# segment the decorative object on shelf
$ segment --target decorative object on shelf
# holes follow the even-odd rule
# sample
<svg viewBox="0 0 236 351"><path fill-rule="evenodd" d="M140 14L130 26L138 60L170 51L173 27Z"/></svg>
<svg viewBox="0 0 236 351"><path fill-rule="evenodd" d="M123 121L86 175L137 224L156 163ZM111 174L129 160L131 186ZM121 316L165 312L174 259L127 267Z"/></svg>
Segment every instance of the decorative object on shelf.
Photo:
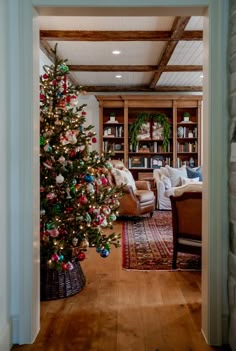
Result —
<svg viewBox="0 0 236 351"><path fill-rule="evenodd" d="M188 133L188 138L193 138L193 133L194 132L190 131Z"/></svg>
<svg viewBox="0 0 236 351"><path fill-rule="evenodd" d="M130 166L135 168L136 167L144 167L144 160L142 156L134 156L132 157L131 158L131 164Z"/></svg>
<svg viewBox="0 0 236 351"><path fill-rule="evenodd" d="M147 125L148 121L150 126L150 122L154 123L156 122L162 126L163 128L163 146L164 150L166 150L168 146L170 127L167 116L163 113L141 113L137 115L136 119L133 123L129 125L129 133L131 137L130 143L132 144L133 148L134 149L135 149L138 141L138 137L143 127L143 125Z"/></svg>
<svg viewBox="0 0 236 351"><path fill-rule="evenodd" d="M116 119L116 115L113 111L112 114L111 112L109 118L110 116L110 120L105 123L118 123L118 121Z"/></svg>
<svg viewBox="0 0 236 351"><path fill-rule="evenodd" d="M185 122L189 122L190 118L190 113L188 112L184 112L183 115L183 121Z"/></svg>
<svg viewBox="0 0 236 351"><path fill-rule="evenodd" d="M88 247L94 247L99 253L104 249L110 250L111 245L116 247L120 246L120 237L117 233L105 234L103 228L112 228L112 224L118 214L119 198L122 194L124 188L117 186L108 186L108 177L111 166L106 156L101 156L95 151L91 151L90 146L97 141L91 125L85 126L86 116L85 105L77 107L74 100L78 97L79 93L83 93L83 88L73 86L67 78L69 70L65 63L57 55L57 44L52 51L54 61L51 66L44 66L45 73L40 78L40 228L40 257L41 279L41 298L45 300L70 296L80 291L85 283L85 277L81 271L80 262L85 259L85 253Z"/></svg>
<svg viewBox="0 0 236 351"><path fill-rule="evenodd" d="M184 136L184 128L181 126L179 126L177 132L177 134L179 138L183 138Z"/></svg>
<svg viewBox="0 0 236 351"><path fill-rule="evenodd" d="M163 156L156 156L152 158L152 168L159 168L163 166L164 164L164 160Z"/></svg>

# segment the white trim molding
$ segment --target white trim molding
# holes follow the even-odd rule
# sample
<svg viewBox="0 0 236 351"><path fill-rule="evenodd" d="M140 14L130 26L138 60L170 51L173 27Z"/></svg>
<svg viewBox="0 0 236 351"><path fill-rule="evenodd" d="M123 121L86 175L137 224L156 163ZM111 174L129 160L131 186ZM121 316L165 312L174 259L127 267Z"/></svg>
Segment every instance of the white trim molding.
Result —
<svg viewBox="0 0 236 351"><path fill-rule="evenodd" d="M38 179L36 175L38 152L38 143L36 137L38 129L38 113L35 108L39 97L33 85L33 73L39 76L39 68L33 68L34 56L39 48L38 41L33 41L33 6L39 10L45 6L56 10L62 6L64 11L67 6L86 8L94 15L97 10L102 10L108 14L110 9L117 7L117 0L31 0L25 0L19 5L19 0L10 0L11 5L9 34L11 41L9 45L9 50L11 61L10 87L9 96L11 128L9 133L12 143L10 153L11 161L11 185L15 184L11 190L11 201L12 211L10 220L12 224L11 233L11 244L16 243L15 252L16 256L12 255L12 260L17 259L12 270L12 280L11 311L13 315L19 315L20 327L18 344L31 343L37 335L40 303L37 288L35 293L35 276L38 282L39 270L39 250L36 237L39 236L39 229L36 225L35 213L39 199ZM144 16L146 9L153 14L158 13L159 8L169 10L173 7L192 14L196 10L204 12L208 8L206 19L209 23L208 27L209 55L205 65L205 75L207 82L203 97L204 113L204 126L206 118L208 126L205 132L204 149L204 221L203 225L204 233L202 301L202 330L208 343L214 345L220 345L223 339L222 326L227 310L227 270L226 259L228 247L228 216L227 211L228 205L227 182L227 88L226 79L227 75L226 56L228 8L228 0L146 0L144 7L142 0L120 0L119 5L120 13L125 13L127 7L135 12L135 8L141 8Z"/></svg>

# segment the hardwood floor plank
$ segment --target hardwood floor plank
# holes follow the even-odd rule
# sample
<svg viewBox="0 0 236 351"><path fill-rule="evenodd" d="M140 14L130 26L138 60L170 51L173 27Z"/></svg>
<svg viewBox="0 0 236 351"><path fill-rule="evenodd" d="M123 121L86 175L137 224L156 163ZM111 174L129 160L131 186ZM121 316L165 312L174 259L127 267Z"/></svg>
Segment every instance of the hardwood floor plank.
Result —
<svg viewBox="0 0 236 351"><path fill-rule="evenodd" d="M41 302L41 329L33 345L14 346L11 351L197 351L224 350L224 348L214 348L207 345L201 333L201 272L178 272L156 271L143 272L137 271L127 271L122 269L122 248L112 249L110 256L103 260L95 250L89 249L86 255L86 259L81 264L86 277L86 285L80 293L65 299ZM121 221L116 226L116 232L121 232Z"/></svg>

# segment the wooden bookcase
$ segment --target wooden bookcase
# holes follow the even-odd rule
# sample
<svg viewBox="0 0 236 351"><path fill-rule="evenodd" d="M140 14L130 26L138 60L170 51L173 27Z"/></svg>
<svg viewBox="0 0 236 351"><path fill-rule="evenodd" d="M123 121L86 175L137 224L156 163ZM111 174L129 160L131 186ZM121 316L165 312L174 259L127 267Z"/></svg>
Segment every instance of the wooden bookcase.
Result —
<svg viewBox="0 0 236 351"><path fill-rule="evenodd" d="M144 172L152 174L153 168L168 164L174 167L179 167L183 164L188 164L192 162L192 165L197 166L201 164L201 134L202 96L198 95L121 95L105 96L97 95L96 97L99 103L99 127L100 153L112 151L113 155L112 158L121 159L134 175L135 179L139 179L139 174ZM154 130L155 126L150 123L148 133L142 135L135 150L131 147L129 131L129 124L132 124L140 113L163 113L167 116L170 128L168 147L165 151L162 145L163 137ZM183 116L186 111L190 114L189 121L184 120Z"/></svg>

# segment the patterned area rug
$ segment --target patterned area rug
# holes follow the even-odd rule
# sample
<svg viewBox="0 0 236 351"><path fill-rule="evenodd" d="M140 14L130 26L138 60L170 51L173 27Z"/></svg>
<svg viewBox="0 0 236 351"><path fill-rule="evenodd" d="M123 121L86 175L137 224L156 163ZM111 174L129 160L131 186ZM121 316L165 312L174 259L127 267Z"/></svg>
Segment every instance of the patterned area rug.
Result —
<svg viewBox="0 0 236 351"><path fill-rule="evenodd" d="M127 218L123 224L123 235L122 239L123 247L123 268L129 270L165 270L172 271L172 254L173 250L172 235L172 211L155 211L155 212L152 218L148 217ZM177 270L201 270L201 261L200 256L182 253L178 253L177 262Z"/></svg>

